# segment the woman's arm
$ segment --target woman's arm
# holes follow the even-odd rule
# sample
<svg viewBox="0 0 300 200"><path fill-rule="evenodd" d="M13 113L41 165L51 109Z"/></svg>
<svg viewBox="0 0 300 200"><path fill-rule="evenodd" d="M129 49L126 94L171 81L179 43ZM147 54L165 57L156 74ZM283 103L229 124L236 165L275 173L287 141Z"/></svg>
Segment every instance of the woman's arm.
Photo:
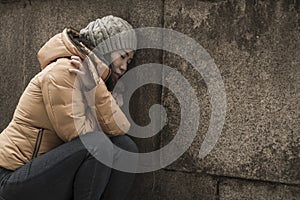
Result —
<svg viewBox="0 0 300 200"><path fill-rule="evenodd" d="M65 58L57 61L46 68L40 79L44 102L46 107L47 113L55 131L63 141L69 141L81 134L97 129L97 121L98 121L103 131L104 132L109 135L116 135L125 134L129 129L130 125L126 117L117 105L111 94L107 89L103 80L100 78L98 85L93 89L94 99L94 106L89 107L85 101L80 88L79 89L79 84L76 84L76 74L70 73L69 69L74 68L74 66L69 59ZM96 122L91 112L87 112L89 109L94 110L96 115Z"/></svg>
<svg viewBox="0 0 300 200"><path fill-rule="evenodd" d="M85 88L91 88L91 86L96 85L92 91L85 93L85 96L88 101L93 103L88 104L92 107L95 107L97 118L100 124L103 131L110 135L119 135L128 132L130 125L126 117L119 107L121 102L117 102L116 100L108 90L106 86L104 81L100 78L98 78L98 83L95 84L95 81L89 72L87 67L83 65L81 59L77 56L71 56L71 62L77 69L69 69L70 72L76 74L82 82Z"/></svg>

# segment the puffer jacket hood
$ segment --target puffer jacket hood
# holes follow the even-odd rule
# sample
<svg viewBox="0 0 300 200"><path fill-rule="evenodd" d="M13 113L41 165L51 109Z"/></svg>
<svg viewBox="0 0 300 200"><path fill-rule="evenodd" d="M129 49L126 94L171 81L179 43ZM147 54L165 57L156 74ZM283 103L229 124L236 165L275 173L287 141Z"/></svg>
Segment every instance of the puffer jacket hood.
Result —
<svg viewBox="0 0 300 200"><path fill-rule="evenodd" d="M57 34L45 43L39 51L37 55L40 64L42 69L43 69L49 64L59 58L65 57L69 57L73 55L77 55L82 59L86 58L85 57L72 42L68 35L68 33L73 29L66 29L68 28L64 29L62 33Z"/></svg>
<svg viewBox="0 0 300 200"><path fill-rule="evenodd" d="M83 60L87 58L86 54L96 63L102 63L96 66L101 68L97 70L101 73L101 77L104 81L108 78L110 74L110 70L108 66L97 57L94 52L87 48L83 43L73 40L70 36L71 34L75 35L79 35L79 32L72 28L65 28L62 33L57 34L44 44L37 54L38 59L42 70L48 65L59 58L70 57L73 55L77 55ZM96 73L95 69L91 68L92 73ZM89 66L94 66L93 64Z"/></svg>

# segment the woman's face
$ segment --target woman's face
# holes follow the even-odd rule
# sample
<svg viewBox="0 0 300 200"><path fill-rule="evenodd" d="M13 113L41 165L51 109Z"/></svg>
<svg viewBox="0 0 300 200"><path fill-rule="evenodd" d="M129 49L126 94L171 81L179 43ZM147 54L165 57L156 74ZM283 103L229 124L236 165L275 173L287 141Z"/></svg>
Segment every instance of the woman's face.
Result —
<svg viewBox="0 0 300 200"><path fill-rule="evenodd" d="M128 64L131 62L133 57L134 53L132 50L128 49L123 49L125 50L118 50L111 53L112 63L111 62L112 72L112 76L117 79L118 79L126 72Z"/></svg>

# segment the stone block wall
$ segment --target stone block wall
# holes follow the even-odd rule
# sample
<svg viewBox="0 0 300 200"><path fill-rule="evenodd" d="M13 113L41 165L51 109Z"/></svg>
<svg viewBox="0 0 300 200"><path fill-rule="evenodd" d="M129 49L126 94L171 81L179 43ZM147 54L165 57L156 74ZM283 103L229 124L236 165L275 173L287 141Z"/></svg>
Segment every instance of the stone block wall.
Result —
<svg viewBox="0 0 300 200"><path fill-rule="evenodd" d="M223 80L227 98L226 119L219 139L212 151L204 158L199 158L199 151L209 126L211 107L207 84L201 75L194 70L191 64L179 56L168 52L151 49L139 50L134 61L134 66L146 63L162 63L178 70L190 83L197 95L200 109L200 126L195 139L189 149L175 162L161 170L141 174L137 174L134 185L127 199L215 199L219 200L232 199L300 199L300 136L299 125L300 39L300 2L296 0L191 0L186 1L172 0L159 0L155 1L137 0L110 1L106 0L56 0L52 1L24 0L1 0L0 5L0 53L1 57L0 68L2 73L0 77L0 130L4 129L9 122L19 98L31 78L40 70L36 56L38 49L52 36L69 26L79 29L92 20L110 14L125 18L135 27L160 27L172 29L190 37L205 48L218 67ZM160 133L152 138L142 139L135 138L141 152L149 152L166 145L176 134L180 120L180 106L175 95L166 88L155 85L148 85L139 89L132 98L132 116L138 124L145 125L149 122L148 113L150 105L157 103L164 105L168 114L168 123ZM157 74L167 84L174 84L174 76Z"/></svg>

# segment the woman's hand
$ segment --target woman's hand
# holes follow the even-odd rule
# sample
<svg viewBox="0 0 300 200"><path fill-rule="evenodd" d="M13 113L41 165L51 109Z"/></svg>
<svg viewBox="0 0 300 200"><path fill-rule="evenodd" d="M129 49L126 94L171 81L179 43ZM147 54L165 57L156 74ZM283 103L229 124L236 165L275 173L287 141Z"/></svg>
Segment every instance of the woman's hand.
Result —
<svg viewBox="0 0 300 200"><path fill-rule="evenodd" d="M78 77L79 75L80 80L87 91L88 91L95 87L96 85L96 84L88 70L87 67L82 64L82 61L80 57L76 56L71 56L71 62L76 68L77 69L71 68L70 67L69 72L72 73L77 74Z"/></svg>
<svg viewBox="0 0 300 200"><path fill-rule="evenodd" d="M70 67L69 72L72 73L77 74L75 75L79 76L80 80L86 89L88 91L93 88L94 88L96 84L88 70L87 67L82 64L82 61L80 57L76 56L71 56L71 62L76 68L77 69L71 68ZM118 106L119 104L120 108L123 104L123 97L122 93L124 92L124 87L125 87L123 83L119 83L118 88L116 88L116 92L113 93L113 96L115 99Z"/></svg>
<svg viewBox="0 0 300 200"><path fill-rule="evenodd" d="M116 102L119 107L122 107L124 102L123 101L123 95L120 93L113 92L115 93L112 94Z"/></svg>

